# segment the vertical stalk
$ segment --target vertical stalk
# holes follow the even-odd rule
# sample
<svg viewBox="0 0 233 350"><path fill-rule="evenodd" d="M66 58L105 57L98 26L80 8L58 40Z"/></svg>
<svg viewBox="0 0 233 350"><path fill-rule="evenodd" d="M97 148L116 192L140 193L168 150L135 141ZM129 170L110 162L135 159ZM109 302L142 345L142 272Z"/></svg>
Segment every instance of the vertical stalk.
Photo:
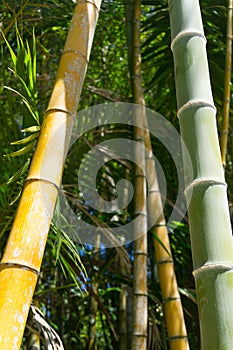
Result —
<svg viewBox="0 0 233 350"><path fill-rule="evenodd" d="M185 157L184 161L186 180L186 188L185 192L189 203L189 215L192 252L200 323L202 350L229 350L233 348L233 330L231 326L233 322L233 248L231 226L229 214L225 180L222 165L216 125L216 111L213 100L210 82L206 48L206 41L203 30L201 14L198 0L187 1L183 0L169 0L169 8L172 42L171 46L174 58L177 104L182 138L189 152L192 163L194 178L191 178Z"/></svg>
<svg viewBox="0 0 233 350"><path fill-rule="evenodd" d="M166 322L169 344L171 350L188 350L189 346L181 301L176 278L169 238L166 222L163 211L163 207L154 160L152 152L152 148L148 129L145 129L145 145L149 153L146 160L147 178L148 178L149 198L149 218L153 219L154 216L158 218L156 224L152 229L152 231L159 239L153 238L156 261L158 268L158 273L160 284L161 292L163 300L164 312Z"/></svg>
<svg viewBox="0 0 233 350"><path fill-rule="evenodd" d="M121 287L120 297L119 316L119 350L126 350L128 349L127 342L127 317L126 302L127 298L126 291L126 287L127 286L123 285Z"/></svg>
<svg viewBox="0 0 233 350"><path fill-rule="evenodd" d="M148 320L147 297L147 218L146 195L146 178L145 151L135 153L136 164L141 164L141 168L136 165L135 168L135 194L134 201L135 205L134 210L135 214L141 217L139 227L135 226L134 257L133 304L133 322L132 345L132 350L146 350L147 346L147 328ZM134 0L134 7L133 32L133 60L132 77L133 99L134 103L144 106L145 105L142 87L141 62L140 35L141 0ZM143 116L135 110L135 117L137 120L137 125L142 127L134 127L134 138L136 142L144 143Z"/></svg>
<svg viewBox="0 0 233 350"><path fill-rule="evenodd" d="M30 305L38 277L51 221L61 179L64 161L73 125L73 118L77 110L78 103L84 79L99 11L101 0L77 1L69 32L59 66L56 80L47 111L40 136L13 225L1 263L0 278L0 350L18 350L20 346Z"/></svg>
<svg viewBox="0 0 233 350"><path fill-rule="evenodd" d="M165 218L163 212L163 208L156 170L152 150L151 142L147 122L146 112L143 116L144 137L144 141L148 154L146 158L146 172L148 181L149 195L148 207L149 217L153 221L153 216L158 217L156 225L152 229L155 234L163 244L164 248L157 239L153 239L154 243L156 258L161 289L164 305L164 311L166 322L170 349L175 350L189 349L187 335L182 306L175 273ZM135 89L135 85L133 79L132 55L133 53L133 10L133 2L128 0L125 4L126 22L128 48L129 66L131 74L131 81L132 89ZM143 92L141 90L141 95L144 104ZM140 48L140 42L137 44Z"/></svg>
<svg viewBox="0 0 233 350"><path fill-rule="evenodd" d="M96 348L96 317L98 309L98 303L94 295L94 294L98 294L98 282L95 281L96 277L96 272L93 277L91 294L90 295L90 315L89 334L88 344L87 349L90 350L95 350ZM100 247L100 235L97 235L95 246L93 253L97 253L99 251Z"/></svg>
<svg viewBox="0 0 233 350"><path fill-rule="evenodd" d="M227 29L226 51L225 68L224 94L223 103L223 118L221 136L221 151L222 161L224 168L226 165L227 144L228 136L229 120L230 100L230 94L231 80L232 58L232 18L233 4L233 0L229 0L228 3Z"/></svg>

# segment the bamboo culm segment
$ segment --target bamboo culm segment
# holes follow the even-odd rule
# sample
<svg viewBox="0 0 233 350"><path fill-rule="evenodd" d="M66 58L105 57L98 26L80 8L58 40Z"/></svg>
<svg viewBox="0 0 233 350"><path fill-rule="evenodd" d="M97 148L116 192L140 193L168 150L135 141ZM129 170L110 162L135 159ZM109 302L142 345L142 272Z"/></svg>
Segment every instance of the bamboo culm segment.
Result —
<svg viewBox="0 0 233 350"><path fill-rule="evenodd" d="M133 292L133 316L132 339L131 348L135 350L146 350L147 346L148 303L147 298L147 229L146 180L146 172L145 153L143 149L141 152L135 152L135 159L137 164L141 164L141 169L136 164L135 168L135 184L134 207L134 211L135 215L140 215L141 219L139 224L135 225L134 258L134 262L133 271L134 275ZM142 88L141 58L140 39L140 29L141 1L139 0L135 0L134 3L133 30L132 65L131 80L133 96L133 103L145 106L144 98ZM141 142L144 146L144 137L143 122L144 116L135 109L135 124L142 127L134 127L134 140L137 142Z"/></svg>
<svg viewBox="0 0 233 350"><path fill-rule="evenodd" d="M227 27L227 31L226 36L227 34L226 48L225 71L224 91L223 104L223 113L222 111L223 116L221 136L221 151L222 161L224 168L226 165L227 146L228 136L229 120L230 106L230 91L231 83L232 61L232 20L233 4L233 0L228 0L228 10Z"/></svg>
<svg viewBox="0 0 233 350"><path fill-rule="evenodd" d="M0 280L0 350L19 350L28 313L36 284L44 252L47 237L60 184L64 162L72 130L73 122L82 88L99 11L101 0L95 1L80 1L76 5L69 32L59 66L55 84L46 114L42 129L16 215L1 263Z"/></svg>
<svg viewBox="0 0 233 350"><path fill-rule="evenodd" d="M203 31L200 9L198 0L187 1L183 0L169 0L169 10L172 38L172 49L174 57L175 76L177 96L178 114L182 138L190 154L193 168L194 177L190 178L189 169L185 166L186 184L186 195L189 205L188 211L189 215L192 252L200 323L202 350L229 350L233 348L233 334L231 325L233 324L233 246L226 188L218 140L215 111L210 82L208 64L206 52L206 42ZM185 157L183 166L187 165Z"/></svg>
<svg viewBox="0 0 233 350"><path fill-rule="evenodd" d="M169 344L171 350L188 350L189 346L183 311L179 292L175 272L172 255L166 223L163 211L163 207L156 169L153 157L152 156L152 149L149 132L146 124L145 127L145 145L149 153L149 155L146 160L146 164L148 183L149 190L150 188L148 205L149 217L152 221L154 216L158 218L155 226L152 228L153 232L158 238L160 242L155 238L153 240L156 260L160 285L164 306L164 313L166 322ZM162 242L163 246L159 243Z"/></svg>

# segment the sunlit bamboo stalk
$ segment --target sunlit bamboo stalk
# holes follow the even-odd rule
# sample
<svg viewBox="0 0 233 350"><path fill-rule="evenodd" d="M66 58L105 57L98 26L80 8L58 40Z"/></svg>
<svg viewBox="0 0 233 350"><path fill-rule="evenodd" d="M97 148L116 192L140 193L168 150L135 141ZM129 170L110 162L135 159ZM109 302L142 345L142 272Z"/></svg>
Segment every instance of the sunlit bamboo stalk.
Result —
<svg viewBox="0 0 233 350"><path fill-rule="evenodd" d="M169 6L170 22L171 26L172 48L174 58L177 104L182 138L189 152L191 158L194 177L191 176L186 158L184 156L184 162L186 181L186 188L185 193L189 203L189 217L192 251L200 324L202 350L229 350L233 348L233 330L231 326L233 322L233 246L226 188L222 164L216 124L216 111L213 100L210 81L206 49L206 40L204 35L201 14L198 0L169 0Z"/></svg>
<svg viewBox="0 0 233 350"><path fill-rule="evenodd" d="M227 34L226 47L225 72L224 90L223 107L223 116L221 136L221 151L222 161L224 168L226 165L227 146L228 136L229 120L230 100L231 77L232 65L232 18L233 4L233 0L228 0L228 8L227 25L227 29L226 36Z"/></svg>
<svg viewBox="0 0 233 350"><path fill-rule="evenodd" d="M73 119L77 110L78 103L84 79L99 11L101 0L81 1L77 2L63 53L61 59L54 87L48 107L40 136L25 185L13 225L1 263L0 280L0 350L19 350L29 309L33 294L37 281L44 252L47 237L60 184L64 162L70 137L72 131Z"/></svg>
<svg viewBox="0 0 233 350"><path fill-rule="evenodd" d="M149 192L148 194L149 198L148 208L149 214L149 218L153 221L154 217L158 218L155 225L152 229L152 231L157 238L153 237L154 246L159 279L164 308L164 313L166 322L169 344L171 350L185 350L189 349L189 346L181 301L176 278L172 255L166 222L163 211L163 207L159 185L152 150L149 131L145 128L145 143L148 153L146 161L147 176Z"/></svg>

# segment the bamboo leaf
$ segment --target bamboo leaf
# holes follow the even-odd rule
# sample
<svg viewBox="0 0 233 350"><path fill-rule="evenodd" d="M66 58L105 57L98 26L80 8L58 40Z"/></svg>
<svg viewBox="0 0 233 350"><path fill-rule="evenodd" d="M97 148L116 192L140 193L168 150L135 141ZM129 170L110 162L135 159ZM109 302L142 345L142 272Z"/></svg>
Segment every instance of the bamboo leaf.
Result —
<svg viewBox="0 0 233 350"><path fill-rule="evenodd" d="M23 174L25 174L29 167L30 161L30 159L28 159L24 165L12 176L11 176L7 181L0 185L0 187L2 187L6 185L10 185L9 184L14 182L20 178Z"/></svg>
<svg viewBox="0 0 233 350"><path fill-rule="evenodd" d="M35 125L35 126L30 127L22 129L21 131L23 132L27 132L32 133L40 131L40 126Z"/></svg>
<svg viewBox="0 0 233 350"><path fill-rule="evenodd" d="M32 65L33 70L32 71L33 76L34 84L36 84L36 67L37 63L36 56L36 43L35 30L33 27L33 36L32 51L33 64Z"/></svg>
<svg viewBox="0 0 233 350"><path fill-rule="evenodd" d="M21 156L27 153L32 150L36 143L36 141L32 141L31 143L17 151L13 152L9 154L5 155L5 157L12 157Z"/></svg>
<svg viewBox="0 0 233 350"><path fill-rule="evenodd" d="M17 63L17 58L9 43L6 38L3 31L1 29L0 33L1 31L1 34L3 37L7 45L10 52L11 58L15 67L16 67Z"/></svg>
<svg viewBox="0 0 233 350"><path fill-rule="evenodd" d="M31 97L32 99L32 94L30 90L29 90L27 85L24 80L21 76L21 75L16 72L18 71L15 71L10 68L9 69L10 71L14 73L14 74L20 81L25 89L26 93L30 99ZM24 98L26 98L25 95ZM17 91L16 89L15 91Z"/></svg>
<svg viewBox="0 0 233 350"><path fill-rule="evenodd" d="M192 301L196 304L197 304L197 302L196 298L193 293L191 293L188 289L184 288L178 288L180 293L182 294Z"/></svg>
<svg viewBox="0 0 233 350"><path fill-rule="evenodd" d="M170 252L169 252L163 243L155 232L151 231L150 231L152 235L159 243L164 249L167 253L170 257L171 256Z"/></svg>
<svg viewBox="0 0 233 350"><path fill-rule="evenodd" d="M16 196L9 204L11 206L18 200L22 192L22 190L20 190Z"/></svg>
<svg viewBox="0 0 233 350"><path fill-rule="evenodd" d="M35 120L38 124L39 123L37 115L35 114L29 101L18 91L10 87L6 86L3 87L15 93L21 97L23 102L27 107L32 116Z"/></svg>
<svg viewBox="0 0 233 350"><path fill-rule="evenodd" d="M20 145L25 144L37 138L39 134L38 132L34 133L33 134L26 137L20 140L15 141L10 143L12 145Z"/></svg>

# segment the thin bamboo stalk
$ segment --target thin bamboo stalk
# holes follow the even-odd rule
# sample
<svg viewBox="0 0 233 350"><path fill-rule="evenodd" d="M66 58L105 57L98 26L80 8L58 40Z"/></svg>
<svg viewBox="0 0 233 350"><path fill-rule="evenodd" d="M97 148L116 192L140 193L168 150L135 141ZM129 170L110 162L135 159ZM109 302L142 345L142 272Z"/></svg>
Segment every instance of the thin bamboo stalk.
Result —
<svg viewBox="0 0 233 350"><path fill-rule="evenodd" d="M233 349L233 331L231 326L233 322L233 248L231 228L225 182L218 139L216 121L216 111L214 105L211 88L206 50L206 41L203 30L201 14L198 0L187 1L183 0L169 0L169 10L171 27L172 47L174 58L178 113L182 138L189 152L192 162L194 178L191 178L185 157L184 162L186 178L186 188L185 192L189 203L189 217L193 262L200 322L202 350Z"/></svg>
<svg viewBox="0 0 233 350"><path fill-rule="evenodd" d="M152 229L152 231L159 239L153 238L156 260L160 285L164 308L164 313L166 322L169 344L171 350L188 350L189 346L181 301L176 278L174 266L168 233L166 222L163 211L163 207L159 185L152 150L149 131L146 127L145 132L145 143L148 153L146 164L148 184L149 191L148 196L149 201L148 205L149 217L152 221L154 217L158 218L155 225Z"/></svg>
<svg viewBox="0 0 233 350"><path fill-rule="evenodd" d="M133 267L134 271L133 290L133 318L132 347L133 350L146 350L147 346L148 309L147 302L147 216L146 193L146 180L145 151L140 152L135 152L135 158L136 164L141 164L141 168L136 165L135 168L135 188L134 207L135 215L139 215L141 219L139 226L135 225L134 258L134 263ZM134 0L134 7L133 32L133 62L132 77L133 99L134 103L144 106L145 105L142 87L141 60L140 37L141 0ZM141 113L138 113L136 108L135 112L136 124L137 125L142 127L134 127L134 137L135 141L140 142L144 145L144 140L143 119Z"/></svg>
<svg viewBox="0 0 233 350"><path fill-rule="evenodd" d="M63 167L73 123L73 118L77 110L78 103L84 79L101 2L100 0L77 1L71 25L59 66L55 84L48 107L40 136L13 225L1 263L0 280L0 350L19 350L31 301L37 281L50 225L61 179Z"/></svg>
<svg viewBox="0 0 233 350"><path fill-rule="evenodd" d="M144 141L148 154L146 160L146 170L149 192L148 208L149 216L154 222L153 217L157 217L158 219L152 230L163 244L163 247L159 241L154 239L154 244L159 277L164 306L164 310L167 327L168 337L170 345L170 349L174 350L189 349L186 329L181 301L176 279L171 251L166 223L163 212L163 208L156 170L153 156L151 143L147 123L147 117L145 112L142 122L144 127ZM128 49L129 63L131 78L131 86L134 87L132 65L133 41L133 2L128 0L125 4L126 22ZM141 92L141 96L143 97L143 92Z"/></svg>
<svg viewBox="0 0 233 350"><path fill-rule="evenodd" d="M126 306L127 296L126 286L122 284L121 288L119 304L120 304L119 307L119 350L126 350L128 349L127 342L127 310Z"/></svg>
<svg viewBox="0 0 233 350"><path fill-rule="evenodd" d="M92 290L90 296L90 317L89 332L89 336L87 348L89 350L95 350L96 348L96 319L98 308L98 303L94 294L98 295L98 282L95 281L96 276L96 272L93 277L92 286ZM95 246L93 253L95 253L99 252L100 246L100 235L97 235L96 239Z"/></svg>
<svg viewBox="0 0 233 350"><path fill-rule="evenodd" d="M233 4L233 0L228 0L228 6L227 29L226 51L225 68L225 76L224 87L223 110L223 118L221 136L221 151L222 161L224 168L226 165L227 146L228 136L229 120L230 100L230 93L231 81L232 59L232 18Z"/></svg>

